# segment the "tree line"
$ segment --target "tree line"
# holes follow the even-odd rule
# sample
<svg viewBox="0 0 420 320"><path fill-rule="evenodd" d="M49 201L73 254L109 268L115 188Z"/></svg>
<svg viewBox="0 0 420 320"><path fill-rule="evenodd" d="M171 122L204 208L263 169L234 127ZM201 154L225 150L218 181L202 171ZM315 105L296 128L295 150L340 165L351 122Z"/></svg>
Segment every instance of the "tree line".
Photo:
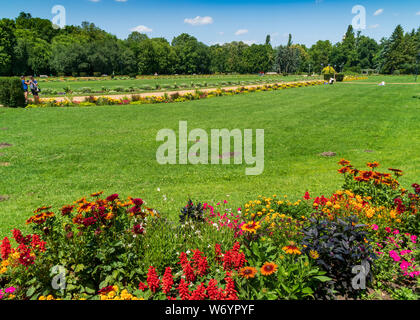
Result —
<svg viewBox="0 0 420 320"><path fill-rule="evenodd" d="M92 24L84 21L80 26L67 26L61 29L54 28L50 20L32 17L31 14L22 12L16 19L0 19L0 75L8 76L29 74L42 75L78 75L82 76L108 74L124 75L177 74L242 73L252 73L273 71L286 74L319 72L327 65L333 66L338 72L359 72L363 69L373 69L386 74L415 73L420 53L420 28L406 33L399 24L390 37L381 39L379 43L375 40L354 31L351 25L340 43L333 44L328 40L320 40L309 48L302 44L294 44L291 34L287 45L272 47L270 36L266 38L265 44L248 44L237 42L207 46L192 36L184 33L174 38L170 44L165 38L150 38L144 34L133 32L124 41Z"/></svg>

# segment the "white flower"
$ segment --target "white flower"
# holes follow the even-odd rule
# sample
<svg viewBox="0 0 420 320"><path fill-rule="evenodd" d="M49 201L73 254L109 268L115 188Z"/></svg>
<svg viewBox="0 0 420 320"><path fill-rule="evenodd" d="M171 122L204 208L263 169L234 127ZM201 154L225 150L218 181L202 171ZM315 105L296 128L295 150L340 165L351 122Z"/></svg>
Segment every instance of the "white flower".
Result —
<svg viewBox="0 0 420 320"><path fill-rule="evenodd" d="M192 252L189 250L187 250L186 253L188 255Z"/></svg>
<svg viewBox="0 0 420 320"><path fill-rule="evenodd" d="M157 188L157 191L160 192L161 191L160 188Z"/></svg>

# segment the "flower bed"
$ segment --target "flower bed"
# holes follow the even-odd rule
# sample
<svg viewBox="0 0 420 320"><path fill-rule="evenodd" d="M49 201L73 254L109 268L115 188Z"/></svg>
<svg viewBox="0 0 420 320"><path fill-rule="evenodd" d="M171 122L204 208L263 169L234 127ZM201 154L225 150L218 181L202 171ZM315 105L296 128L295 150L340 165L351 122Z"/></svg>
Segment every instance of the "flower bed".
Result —
<svg viewBox="0 0 420 320"><path fill-rule="evenodd" d="M162 96L149 96L145 97L138 95L134 95L120 99L118 99L107 97L93 97L95 96L86 97L84 102L73 101L70 99L66 99L62 101L58 101L54 99L42 99L41 104L28 104L27 108L54 107L84 107L106 105L130 105L150 104L163 103L182 102L216 97L221 96L229 96L239 94L244 94L254 92L269 91L286 89L312 86L324 84L324 81L316 80L312 81L298 82L293 83L281 84L266 85L251 87L242 87L235 89L220 89L209 91L200 91L196 90L194 93L178 94L180 93L166 94Z"/></svg>
<svg viewBox="0 0 420 320"><path fill-rule="evenodd" d="M214 205L190 201L181 210L178 222L173 222L163 213L148 207L141 198L122 200L117 193L104 198L100 192L79 200L54 212L47 206L37 209L26 222L32 229L31 234L25 235L18 229L12 229L12 237L6 237L1 241L0 280L0 299L30 299L47 300L70 299L119 300L225 300L280 299L324 299L351 298L374 299L376 291L381 290L394 299L418 299L419 267L419 251L417 245L420 227L420 185L413 184L414 193L402 188L397 179L404 173L391 167L388 174L377 171L378 163L367 163L368 170L358 170L343 158L339 171L344 177L344 187L332 195L312 197L309 191L298 201L291 201L285 196L259 197L244 204L243 208L232 209L226 201ZM367 289L356 285L354 269L368 265L364 270Z"/></svg>

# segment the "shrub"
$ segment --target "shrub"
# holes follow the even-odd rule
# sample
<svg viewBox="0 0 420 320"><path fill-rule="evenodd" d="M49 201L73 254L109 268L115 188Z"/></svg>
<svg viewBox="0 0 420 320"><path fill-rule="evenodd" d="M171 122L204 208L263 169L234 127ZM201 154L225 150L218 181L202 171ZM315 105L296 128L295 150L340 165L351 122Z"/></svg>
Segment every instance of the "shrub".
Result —
<svg viewBox="0 0 420 320"><path fill-rule="evenodd" d="M22 87L21 80L18 78L0 78L0 104L1 104L7 107L14 107L12 108L21 107L25 107L25 100L24 93Z"/></svg>
<svg viewBox="0 0 420 320"><path fill-rule="evenodd" d="M96 77L101 77L101 72L93 72L93 76Z"/></svg>
<svg viewBox="0 0 420 320"><path fill-rule="evenodd" d="M92 91L93 90L89 87L83 87L82 89L81 87L81 92L84 93L91 93Z"/></svg>
<svg viewBox="0 0 420 320"><path fill-rule="evenodd" d="M344 74L336 74L336 81L338 82L342 82L344 79Z"/></svg>
<svg viewBox="0 0 420 320"><path fill-rule="evenodd" d="M330 295L338 293L345 295L355 295L356 293L352 287L352 279L354 275L351 270L356 266L360 265L365 261L372 263L373 259L376 259L373 249L368 240L368 234L364 224L359 224L357 216L353 216L340 219L339 217L336 222L329 219L320 219L312 218L308 220L312 223L303 230L304 236L302 243L304 247L304 252L313 257L318 265L326 271L328 276L332 278ZM371 274L370 272L367 277L370 278Z"/></svg>
<svg viewBox="0 0 420 320"><path fill-rule="evenodd" d="M334 74L331 74L327 73L329 74L324 74L324 80L331 80L329 79L334 78Z"/></svg>
<svg viewBox="0 0 420 320"><path fill-rule="evenodd" d="M179 217L180 219L180 223L184 223L190 220L192 220L198 222L203 222L204 220L204 208L203 206L200 202L196 205L194 205L191 199L190 199L185 207L181 209L181 213Z"/></svg>

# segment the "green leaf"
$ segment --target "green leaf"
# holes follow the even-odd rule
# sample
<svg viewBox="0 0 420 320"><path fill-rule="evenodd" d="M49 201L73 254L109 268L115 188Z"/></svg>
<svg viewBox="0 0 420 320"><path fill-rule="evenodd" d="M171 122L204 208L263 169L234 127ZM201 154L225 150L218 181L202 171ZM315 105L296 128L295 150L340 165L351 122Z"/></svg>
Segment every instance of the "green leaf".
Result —
<svg viewBox="0 0 420 320"><path fill-rule="evenodd" d="M332 280L332 279L326 276L315 276L314 278L322 282L324 282Z"/></svg>
<svg viewBox="0 0 420 320"><path fill-rule="evenodd" d="M34 286L32 286L27 290L26 295L28 297L30 297L35 293L36 289Z"/></svg>

